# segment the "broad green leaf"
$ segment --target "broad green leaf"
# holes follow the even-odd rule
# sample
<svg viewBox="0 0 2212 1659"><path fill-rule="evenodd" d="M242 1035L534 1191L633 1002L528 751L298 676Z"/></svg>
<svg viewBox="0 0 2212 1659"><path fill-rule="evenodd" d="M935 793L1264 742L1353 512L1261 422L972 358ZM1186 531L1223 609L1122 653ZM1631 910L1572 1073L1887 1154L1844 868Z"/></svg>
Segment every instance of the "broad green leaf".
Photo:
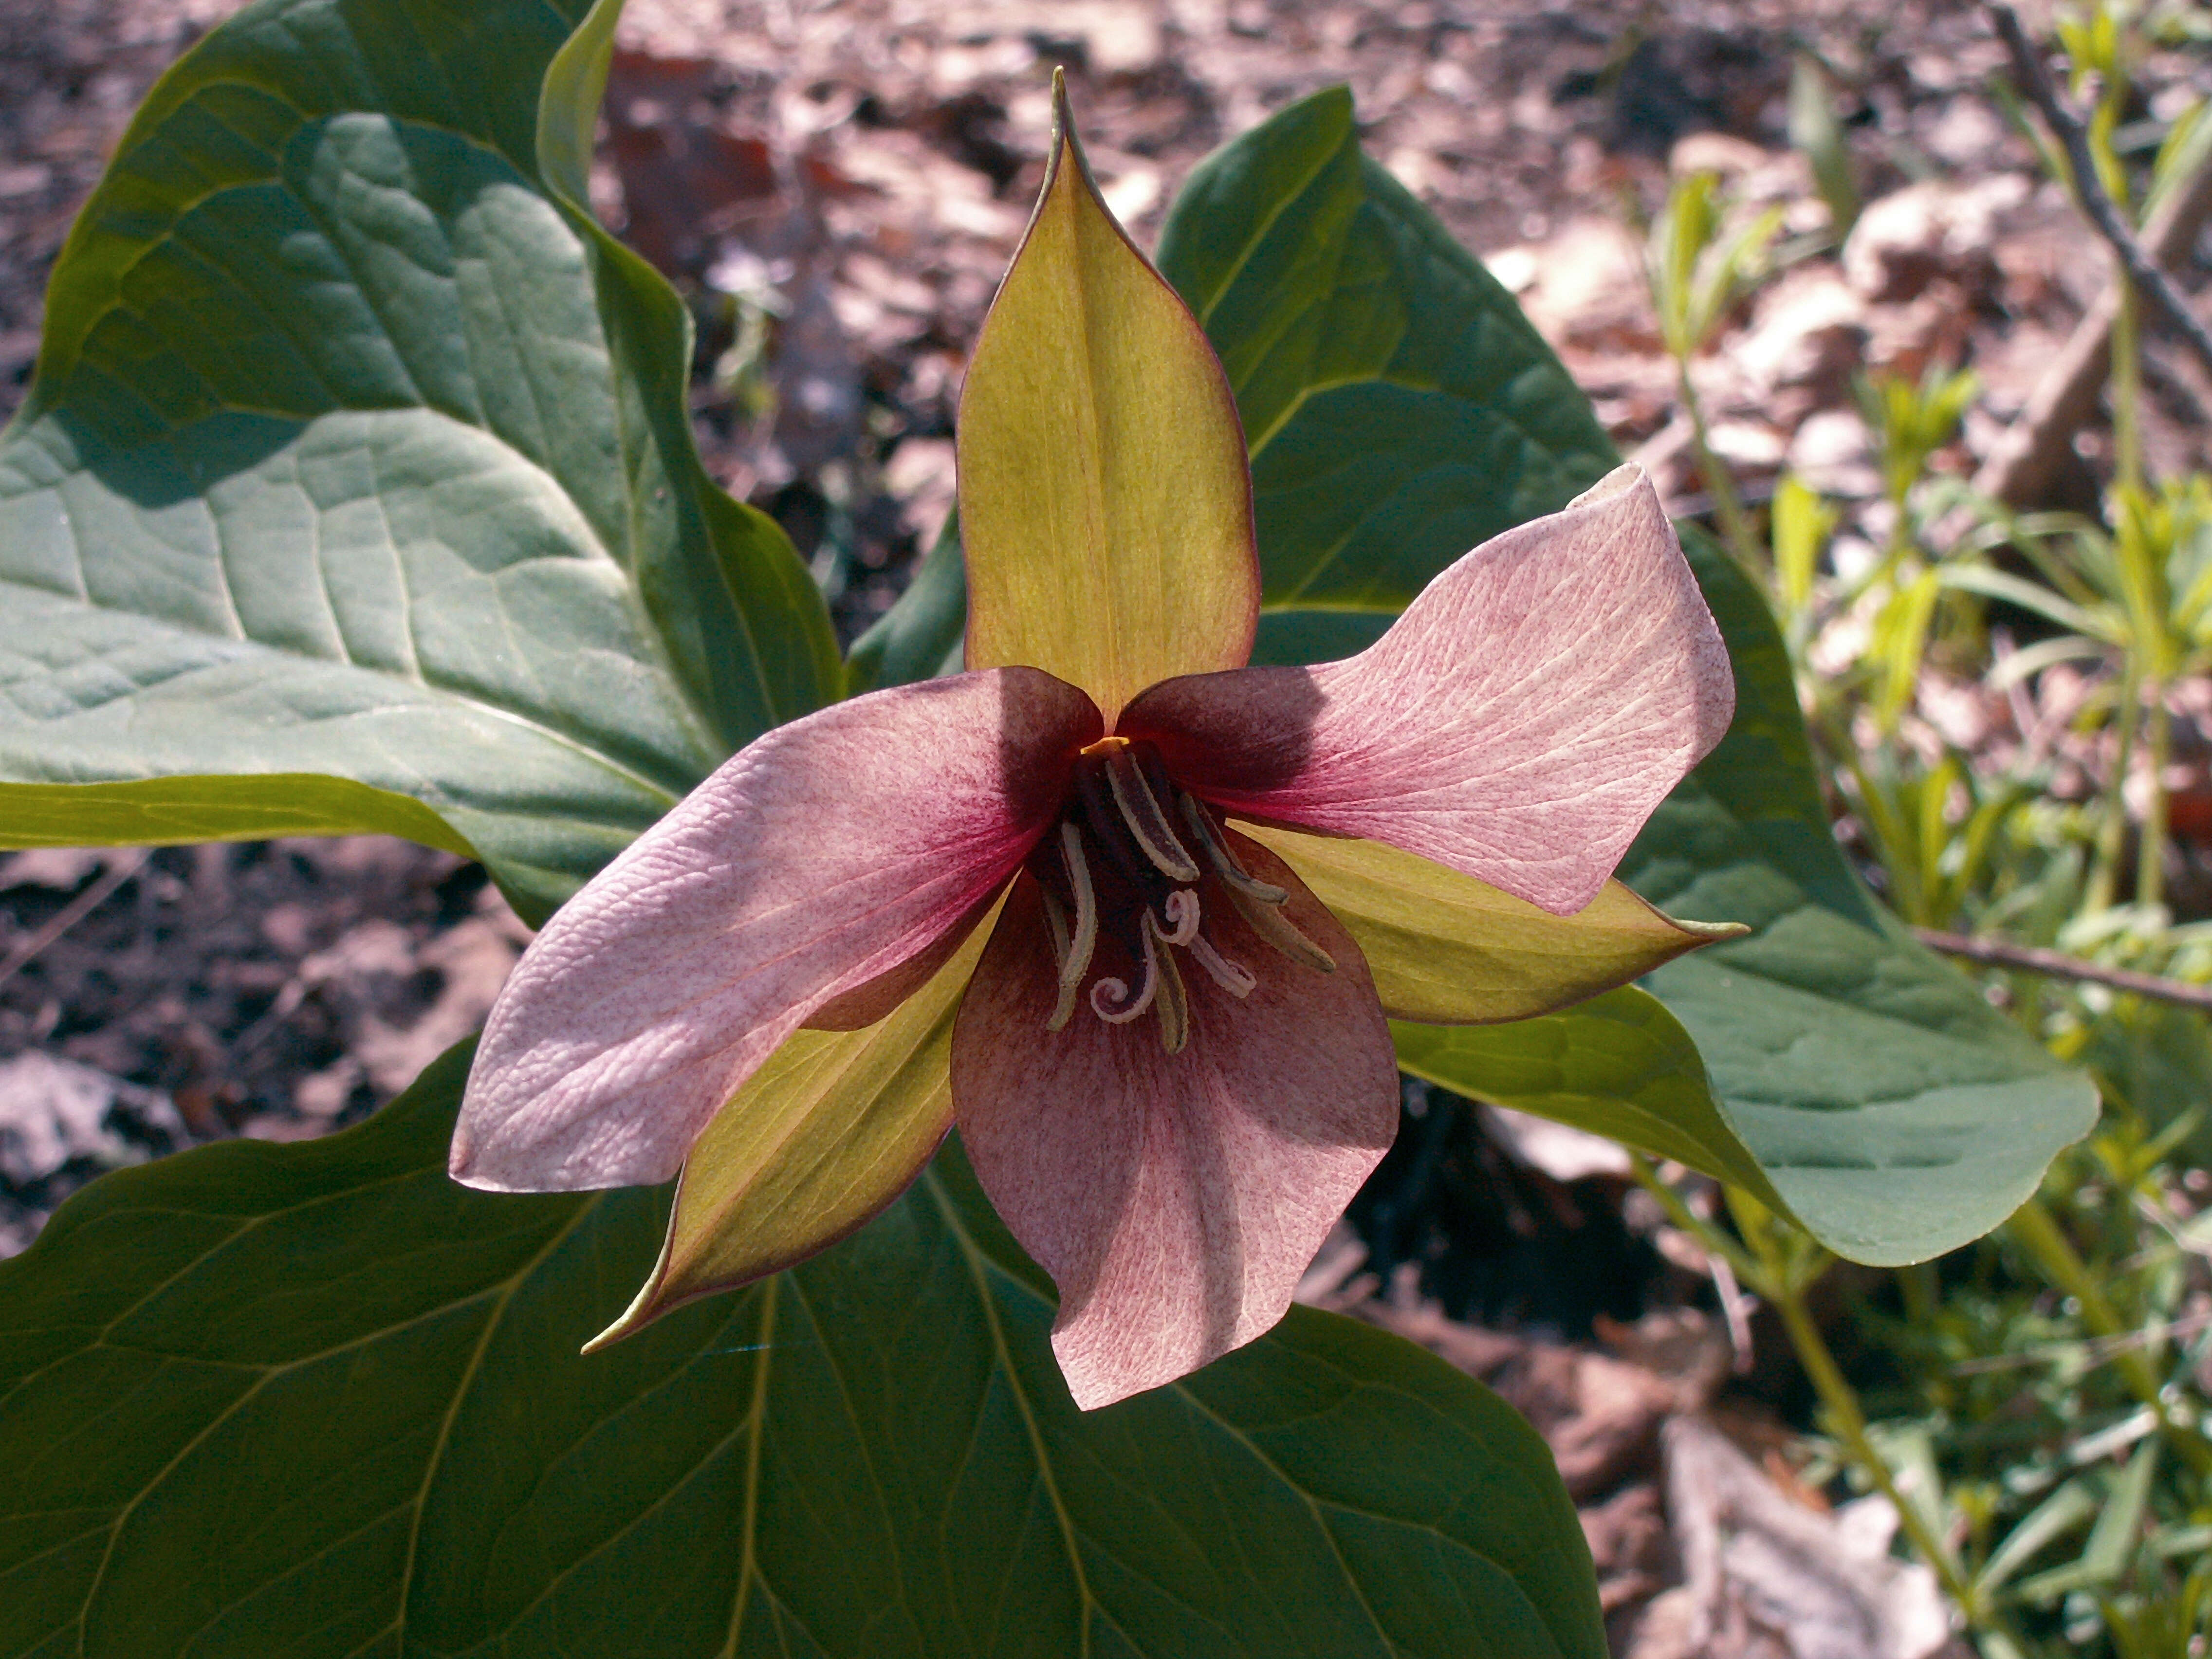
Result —
<svg viewBox="0 0 2212 1659"><path fill-rule="evenodd" d="M542 915L733 748L829 695L836 666L821 603L778 532L707 481L691 449L684 401L688 319L671 289L548 188L540 162L540 88L576 14L550 4L488 3L457 18L407 0L261 0L213 33L156 85L73 231L53 277L36 380L0 447L0 781L53 787L166 781L174 811L191 799L195 836L262 833L267 805L236 777L317 772L366 785L340 829L396 828L371 791L414 797L450 827L410 832L474 847L525 909ZM112 794L42 797L41 813L78 816L82 842L114 831ZM587 131L590 112L574 96L544 114L548 137ZM611 12L563 62L572 82L605 46Z"/></svg>
<svg viewBox="0 0 2212 1659"><path fill-rule="evenodd" d="M1023 664L1047 670L1091 694L1110 729L1123 704L1148 685L1174 675L1239 666L1247 659L1258 598L1250 490L1236 410L1206 340L1182 301L1137 250L1097 195L1070 121L1063 84L1056 78L1052 156L1035 214L975 343L961 397L957 441L968 603L966 661L975 668Z"/></svg>
<svg viewBox="0 0 2212 1659"><path fill-rule="evenodd" d="M1374 841L1309 835L1239 822L1237 828L1286 861L1359 945L1384 1008L1398 1019L1449 1024L1521 1021L1616 988L1680 954L1740 930L1681 924L1657 911L1618 882L1609 882L1583 910L1564 918L1424 858Z"/></svg>
<svg viewBox="0 0 2212 1659"><path fill-rule="evenodd" d="M1601 1659L1606 1650L1587 1547L1542 1441L1492 1395L1425 1352L1352 1321L1300 1309L1267 1338L1175 1386L1086 1416L1073 1410L1049 1356L1049 1285L1004 1235L957 1157L948 1157L878 1224L799 1269L677 1312L601 1354L576 1354L653 1256L665 1204L659 1193L495 1197L457 1188L442 1171L466 1050L455 1050L368 1124L319 1143L220 1145L101 1179L67 1203L29 1253L0 1266L0 1465L10 1472L0 1547L0 1655L143 1659L154 1655L607 1655L626 1659L804 1654L858 1659L1094 1655L1335 1659L1486 1652L1527 1659Z"/></svg>
<svg viewBox="0 0 2212 1659"><path fill-rule="evenodd" d="M1349 91L1339 87L1311 95L1215 153L1192 172L1162 231L1158 264L1204 324L1234 387L1250 448L1266 605L1395 611L1440 568L1486 538L1564 504L1616 464L1611 444L1570 378L1510 296L1385 170L1359 152Z"/></svg>
<svg viewBox="0 0 2212 1659"><path fill-rule="evenodd" d="M1395 610L1445 565L1490 533L1561 506L1614 465L1614 453L1583 398L1510 300L1413 201L1358 152L1347 94L1318 93L1226 146L1194 172L1164 233L1160 264L1200 313L1231 376L1251 442L1265 592L1259 648L1272 661L1339 657L1375 636L1373 611ZM1701 1051L1725 1121L1797 1218L1833 1249L1870 1263L1911 1261L1955 1247L1994 1226L2033 1188L2051 1157L2094 1121L2094 1091L1990 1008L1965 979L1917 945L1865 895L1830 836L1782 642L1762 599L1707 539L1686 531L1686 544L1730 646L1738 678L1738 716L1729 736L1657 813L1619 872L1644 898L1681 917L1748 924L1754 934L1668 963L1648 981Z"/></svg>
<svg viewBox="0 0 2212 1659"><path fill-rule="evenodd" d="M1444 1027L1393 1022L1400 1066L1414 1075L1464 1095L1581 1127L1744 1188L1772 1207L1785 1209L1764 1172L1729 1127L1715 1102L1697 1046L1661 1002L1638 988L1623 987L1564 1011L1501 1025Z"/></svg>
<svg viewBox="0 0 2212 1659"><path fill-rule="evenodd" d="M1377 641L1395 618L1395 612L1304 609L1263 610L1258 621L1252 661L1261 665L1293 665L1340 660L1357 654Z"/></svg>
<svg viewBox="0 0 2212 1659"><path fill-rule="evenodd" d="M593 1346L625 1336L678 1304L711 1291L742 1285L804 1260L853 1232L899 1196L921 1172L953 1125L949 1065L953 1019L998 916L995 905L951 957L921 988L881 1020L856 1030L800 1030L790 1036L714 1116L686 1155L659 1257L630 1305Z"/></svg>

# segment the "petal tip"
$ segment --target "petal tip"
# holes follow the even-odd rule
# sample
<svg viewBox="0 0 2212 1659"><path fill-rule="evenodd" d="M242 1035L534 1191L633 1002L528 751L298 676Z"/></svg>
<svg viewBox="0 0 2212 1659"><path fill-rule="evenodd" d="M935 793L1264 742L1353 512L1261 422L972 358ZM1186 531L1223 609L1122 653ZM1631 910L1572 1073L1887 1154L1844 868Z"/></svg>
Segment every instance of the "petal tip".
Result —
<svg viewBox="0 0 2212 1659"><path fill-rule="evenodd" d="M641 1329L669 1309L659 1304L658 1297L665 1276L662 1265L659 1264L622 1314L611 1324L583 1344L578 1351L580 1355L594 1354Z"/></svg>
<svg viewBox="0 0 2212 1659"><path fill-rule="evenodd" d="M1651 495L1654 504L1657 505L1657 494L1644 469L1634 462L1623 462L1572 499L1563 511L1570 511L1580 507L1601 505L1636 490L1639 485Z"/></svg>
<svg viewBox="0 0 2212 1659"><path fill-rule="evenodd" d="M1054 1358L1074 1403L1084 1413L1092 1412L1176 1382L1208 1364L1218 1354L1208 1353L1176 1359L1156 1353L1103 1352L1095 1334L1055 1328L1050 1339Z"/></svg>

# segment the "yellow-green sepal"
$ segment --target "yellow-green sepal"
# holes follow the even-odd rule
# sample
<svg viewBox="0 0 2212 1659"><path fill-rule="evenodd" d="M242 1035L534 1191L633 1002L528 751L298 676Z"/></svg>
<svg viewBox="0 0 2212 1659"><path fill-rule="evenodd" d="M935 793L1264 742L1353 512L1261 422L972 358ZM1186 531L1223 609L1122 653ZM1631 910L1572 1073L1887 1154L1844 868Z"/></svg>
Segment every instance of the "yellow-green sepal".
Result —
<svg viewBox="0 0 2212 1659"><path fill-rule="evenodd" d="M1683 1165L1744 1189L1781 1214L1790 1212L1765 1173L1724 1116L1693 1041L1659 1000L1638 987L1624 986L1559 1012L1503 1025L1437 1026L1394 1021L1392 1031L1400 1065L1407 1073L1462 1095L1557 1121Z"/></svg>
<svg viewBox="0 0 2212 1659"><path fill-rule="evenodd" d="M1055 76L1055 129L1045 181L1033 218L979 337L963 391L957 434L960 524L968 572L967 667L1037 666L1089 692L1111 726L1121 707L1147 685L1173 676L1242 666L1250 653L1260 590L1247 454L1231 390L1197 319L1115 221L1090 176Z"/></svg>
<svg viewBox="0 0 2212 1659"><path fill-rule="evenodd" d="M714 1117L686 1156L661 1253L651 1274L623 1316L585 1347L588 1352L631 1334L665 1312L705 1294L738 1286L799 1262L848 1236L895 1200L921 1174L952 1124L948 1059L954 1016L996 918L996 908L921 989L876 1024L852 1032L802 1029L793 1033Z"/></svg>
<svg viewBox="0 0 2212 1659"><path fill-rule="evenodd" d="M1276 828L1238 825L1285 859L1352 935L1365 956L1384 1009L1393 1018L1441 1025L1504 1023L1547 1013L1618 987L1699 945L1742 934L1740 925L1683 922L1665 915L1617 881L1608 883L1583 910L1563 918L1419 855L1375 841L1312 836Z"/></svg>

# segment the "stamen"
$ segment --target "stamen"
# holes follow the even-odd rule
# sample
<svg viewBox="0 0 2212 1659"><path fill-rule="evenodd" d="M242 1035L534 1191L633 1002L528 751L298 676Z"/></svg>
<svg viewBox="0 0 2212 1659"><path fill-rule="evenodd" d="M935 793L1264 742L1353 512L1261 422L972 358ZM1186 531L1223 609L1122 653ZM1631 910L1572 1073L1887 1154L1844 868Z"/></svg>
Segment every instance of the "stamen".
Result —
<svg viewBox="0 0 2212 1659"><path fill-rule="evenodd" d="M1133 997L1125 981L1114 977L1102 977L1092 984L1089 996L1092 1011L1103 1020L1114 1024L1127 1024L1141 1015L1153 1003L1161 978L1159 953L1154 942L1155 932L1149 924L1142 929L1142 981Z"/></svg>
<svg viewBox="0 0 2212 1659"><path fill-rule="evenodd" d="M1070 941L1069 927L1066 910L1049 888L1040 884L1040 893L1051 939L1056 975L1063 969L1068 954Z"/></svg>
<svg viewBox="0 0 2212 1659"><path fill-rule="evenodd" d="M1058 949L1059 985L1055 1007L1047 1029L1054 1031L1064 1029L1073 1013L1078 994L1096 950L1099 911L1079 827L1065 820L1060 827L1064 865L1077 908L1072 935L1065 935L1065 948ZM1055 915L1058 906L1047 888L1048 919L1053 923L1057 947L1062 943L1065 920Z"/></svg>
<svg viewBox="0 0 2212 1659"><path fill-rule="evenodd" d="M1256 976L1240 964L1222 956L1203 935L1198 935L1187 946L1194 957L1221 988L1240 1000L1248 996L1256 984Z"/></svg>
<svg viewBox="0 0 2212 1659"><path fill-rule="evenodd" d="M1307 936L1287 918L1279 905L1249 896L1231 884L1224 883L1237 909L1263 941L1295 963L1326 974L1335 971L1335 962L1323 948Z"/></svg>
<svg viewBox="0 0 2212 1659"><path fill-rule="evenodd" d="M1206 808L1188 792L1180 793L1180 805L1185 819L1192 826L1216 874L1231 890L1266 904L1279 906L1287 902L1287 890L1257 879L1242 867L1213 822Z"/></svg>
<svg viewBox="0 0 2212 1659"><path fill-rule="evenodd" d="M1086 755L1077 761L1074 780L1085 823L1116 872L1141 892L1149 892L1161 884L1160 875L1139 848L1132 844L1132 837L1111 791L1103 763Z"/></svg>
<svg viewBox="0 0 2212 1659"><path fill-rule="evenodd" d="M1200 906L1197 892L1188 889L1178 889L1170 894L1164 903L1166 924L1160 935L1167 945L1187 947L1198 934L1200 921Z"/></svg>
<svg viewBox="0 0 2212 1659"><path fill-rule="evenodd" d="M1192 883L1199 879L1200 869L1175 833L1138 763L1127 748L1109 751L1102 760L1115 804L1139 848L1159 871L1177 883Z"/></svg>
<svg viewBox="0 0 2212 1659"><path fill-rule="evenodd" d="M1158 950L1154 940L1165 939L1149 911L1145 918L1148 957L1158 963L1158 993L1155 1004L1161 1038L1165 1052L1171 1056L1180 1053L1188 1040L1189 1023L1187 992L1172 951Z"/></svg>

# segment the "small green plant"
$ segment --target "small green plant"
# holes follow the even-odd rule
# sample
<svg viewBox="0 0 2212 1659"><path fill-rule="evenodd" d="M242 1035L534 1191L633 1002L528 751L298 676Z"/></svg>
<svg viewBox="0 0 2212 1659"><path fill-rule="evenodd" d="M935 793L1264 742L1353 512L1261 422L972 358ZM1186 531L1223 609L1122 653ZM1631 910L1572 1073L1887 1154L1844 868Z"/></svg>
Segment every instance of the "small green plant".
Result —
<svg viewBox="0 0 2212 1659"><path fill-rule="evenodd" d="M1835 92L1827 70L1814 54L1801 49L1793 62L1787 109L1788 131L1791 143L1807 157L1816 191L1829 212L1828 239L1839 246L1856 223L1862 204L1856 170L1836 106Z"/></svg>
<svg viewBox="0 0 2212 1659"><path fill-rule="evenodd" d="M1870 754L1857 754L1846 760L1848 798L1868 832L1872 848L1887 878L1885 896L1903 918L1914 925L1938 930L1951 927L1972 894L1985 886L2001 848L1999 832L2030 791L2021 780L1984 781L1954 751L1928 768L1910 748L1894 746Z"/></svg>
<svg viewBox="0 0 2212 1659"><path fill-rule="evenodd" d="M1767 270L1771 246L1784 222L1780 208L1768 208L1729 229L1729 214L1715 174L1699 170L1676 179L1649 234L1645 266L1662 340L1675 364L1681 405L1692 425L1693 451L1728 548L1750 574L1760 574L1763 556L1731 477L1712 452L1707 424L1692 372L1692 362L1707 347L1732 309Z"/></svg>

